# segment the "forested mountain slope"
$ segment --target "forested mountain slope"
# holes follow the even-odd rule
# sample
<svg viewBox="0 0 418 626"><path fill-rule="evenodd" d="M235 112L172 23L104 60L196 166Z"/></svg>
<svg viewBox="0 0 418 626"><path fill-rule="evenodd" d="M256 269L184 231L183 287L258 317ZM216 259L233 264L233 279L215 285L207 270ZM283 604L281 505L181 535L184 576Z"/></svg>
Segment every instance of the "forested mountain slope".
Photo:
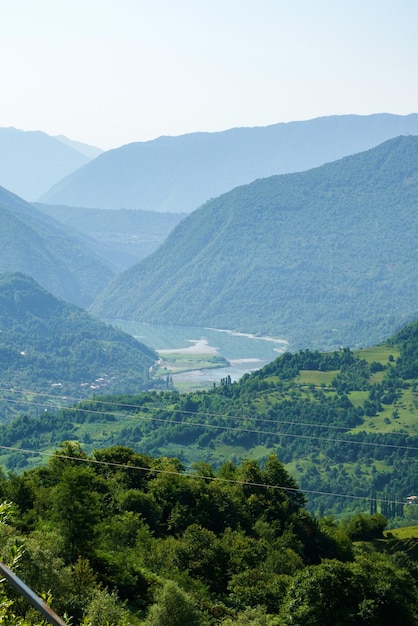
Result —
<svg viewBox="0 0 418 626"><path fill-rule="evenodd" d="M58 296L82 306L88 306L114 276L109 266L92 247L91 242L77 234L68 227L64 227L52 218L45 215L19 197L0 187L0 230L2 238L2 244L0 248L0 272L13 272L18 271L29 274L45 288Z"/></svg>
<svg viewBox="0 0 418 626"><path fill-rule="evenodd" d="M123 209L111 210L48 205L35 202L34 206L42 212L52 217L65 226L86 236L110 266L117 271L121 271L136 263L156 250L164 241L170 232L185 215L174 213L159 213L155 211L147 211Z"/></svg>
<svg viewBox="0 0 418 626"><path fill-rule="evenodd" d="M177 137L161 137L152 141L133 143L108 151L58 183L39 199L45 203L97 208L129 208L167 212L191 212L207 200L239 186L271 175L305 170L368 149L396 136L410 134L418 135L418 114L403 116L377 114L368 116L349 115L324 117L306 121L277 124L265 127L236 128L216 133L194 133Z"/></svg>
<svg viewBox="0 0 418 626"><path fill-rule="evenodd" d="M8 189L29 201L34 201L54 184L80 167L88 163L91 159L84 151L84 147L64 138L52 137L41 131L25 131L10 127L11 128L0 128L0 185Z"/></svg>
<svg viewBox="0 0 418 626"><path fill-rule="evenodd" d="M41 392L48 395L68 395L78 397L85 397L95 394L97 390L113 392L122 390L136 392L148 387L148 370L157 357L153 351L138 342L131 336L94 318L79 307L58 299L38 285L31 277L21 274L0 274L0 375L3 392L13 388L21 391L14 399L15 403L24 402L30 392Z"/></svg>
<svg viewBox="0 0 418 626"><path fill-rule="evenodd" d="M417 292L418 270L416 246L418 194L418 137L398 137L370 150L306 172L272 177L241 187L210 201L182 221L154 254L116 277L94 304L91 311L105 318L133 319L147 322L204 326L269 334L289 340L292 346L328 348L343 345L357 346L370 345L385 338L407 321L418 316Z"/></svg>

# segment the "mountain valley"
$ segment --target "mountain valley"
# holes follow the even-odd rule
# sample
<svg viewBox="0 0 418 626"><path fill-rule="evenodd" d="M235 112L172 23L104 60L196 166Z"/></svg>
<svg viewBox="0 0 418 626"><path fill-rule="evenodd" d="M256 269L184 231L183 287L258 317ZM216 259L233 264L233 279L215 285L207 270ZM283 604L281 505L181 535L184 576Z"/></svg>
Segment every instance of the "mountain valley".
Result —
<svg viewBox="0 0 418 626"><path fill-rule="evenodd" d="M418 424L418 310L416 306L416 220L418 173L418 136L400 136L364 152L307 171L257 180L213 199L190 214L32 204L0 187L0 223L4 242L0 258L0 513L1 557L42 597L52 588L54 606L74 624L229 626L343 623L386 626L416 624L418 539L417 476ZM227 343L245 330L252 341L263 341L280 355L232 379L232 360L219 354L220 334ZM1 587L0 620L15 626L40 626L23 603ZM204 389L192 381L197 368L213 368L221 374ZM149 320L170 324L170 333L160 326L158 347ZM191 378L187 387L175 376L185 369ZM190 322L212 328L186 328Z"/></svg>
<svg viewBox="0 0 418 626"><path fill-rule="evenodd" d="M90 310L101 317L154 323L212 327L280 337L289 341L291 349L303 347L330 349L341 346L359 347L379 342L418 316L415 294L417 281L416 244L416 216L418 192L418 137L398 137L368 151L304 172L261 179L209 201L180 222L156 252L117 276L96 299Z"/></svg>
<svg viewBox="0 0 418 626"><path fill-rule="evenodd" d="M153 211L148 211L121 209L116 210L92 209L77 207L57 206L39 203L34 203L35 208L69 228L88 238L88 240L111 268L117 273L133 265L153 252L160 246L179 221L184 218L186 214L168 213L160 213Z"/></svg>
<svg viewBox="0 0 418 626"><path fill-rule="evenodd" d="M354 476L358 481L357 493L366 508L372 496L378 503L413 490L415 474L402 450L415 450L415 340L418 314L416 303L416 212L418 176L418 137L403 135L371 149L307 171L264 178L210 200L189 215L37 204L32 206L3 188L0 197L6 246L3 263L1 276L0 341L2 362L4 467L19 471L39 461L18 449L53 450L64 439L83 442L89 452L98 446L127 445L142 453L177 457L188 467L204 461L218 467L228 459L256 458L262 465L269 453L276 452L309 495L311 511L343 514L359 503L332 496L333 492L353 493ZM210 389L180 393L169 374L186 364L161 360L154 350L99 320L91 314L107 319L204 326L282 338L285 354L234 383L227 374ZM226 366L225 361L214 356L208 367ZM89 307L90 315L68 302Z"/></svg>

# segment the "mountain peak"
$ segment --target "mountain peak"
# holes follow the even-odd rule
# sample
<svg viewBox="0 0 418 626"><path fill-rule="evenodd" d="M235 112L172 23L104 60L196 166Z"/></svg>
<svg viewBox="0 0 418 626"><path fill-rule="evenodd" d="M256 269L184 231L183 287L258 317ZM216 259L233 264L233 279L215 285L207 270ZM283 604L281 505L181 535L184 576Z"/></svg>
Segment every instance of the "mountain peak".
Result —
<svg viewBox="0 0 418 626"><path fill-rule="evenodd" d="M55 183L88 162L90 158L81 152L42 131L25 131L11 127L6 128L0 128L0 185L10 190L29 201L35 200Z"/></svg>

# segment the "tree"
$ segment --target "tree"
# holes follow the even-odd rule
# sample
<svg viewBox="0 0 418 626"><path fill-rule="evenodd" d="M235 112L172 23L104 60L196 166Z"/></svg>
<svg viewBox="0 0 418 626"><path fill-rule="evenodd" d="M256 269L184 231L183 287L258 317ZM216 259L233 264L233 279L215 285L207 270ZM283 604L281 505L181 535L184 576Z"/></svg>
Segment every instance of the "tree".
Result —
<svg viewBox="0 0 418 626"><path fill-rule="evenodd" d="M289 583L290 577L286 575L263 571L262 567L259 568L240 572L232 577L227 589L231 592L232 599L244 607L265 607L268 613L277 614Z"/></svg>
<svg viewBox="0 0 418 626"><path fill-rule="evenodd" d="M69 465L63 469L60 481L52 491L52 517L61 533L64 539L67 556L72 563L81 555L87 557L92 553L96 529L96 525L100 518L100 497L98 492L93 489L97 481L93 468Z"/></svg>
<svg viewBox="0 0 418 626"><path fill-rule="evenodd" d="M349 519L343 526L344 530L352 541L364 541L383 537L383 531L387 524L387 518L380 513L376 513L369 515L358 513Z"/></svg>
<svg viewBox="0 0 418 626"><path fill-rule="evenodd" d="M375 554L368 557L360 557L352 563L344 563L334 560L325 560L317 566L309 566L295 576L287 591L286 597L280 613L284 626L362 626L392 626L397 623L406 626L417 626L416 613L418 606L418 596L414 580L409 571L395 566L386 556Z"/></svg>
<svg viewBox="0 0 418 626"><path fill-rule="evenodd" d="M353 575L348 564L337 561L325 561L319 565L307 567L295 576L289 587L281 612L284 626L337 626L357 626L357 609L361 598L353 583Z"/></svg>
<svg viewBox="0 0 418 626"><path fill-rule="evenodd" d="M232 618L229 617L222 621L222 626L269 626L273 624L269 617L266 613L265 609L261 608L248 608L241 612L240 612ZM278 624L275 621L274 624Z"/></svg>
<svg viewBox="0 0 418 626"><path fill-rule="evenodd" d="M116 592L109 593L106 589L96 589L93 594L92 599L87 609L84 622L90 626L130 626L129 613L120 602Z"/></svg>
<svg viewBox="0 0 418 626"><path fill-rule="evenodd" d="M148 617L144 626L199 626L202 622L197 608L191 597L178 586L175 582L167 581L157 595L155 603L151 606Z"/></svg>
<svg viewBox="0 0 418 626"><path fill-rule="evenodd" d="M209 586L212 591L219 592L225 591L226 586L228 558L228 554L222 543L213 532L201 527L197 524L193 524L187 528L183 534L182 538L177 541L173 549L174 561L180 571L187 571L191 577L201 581Z"/></svg>

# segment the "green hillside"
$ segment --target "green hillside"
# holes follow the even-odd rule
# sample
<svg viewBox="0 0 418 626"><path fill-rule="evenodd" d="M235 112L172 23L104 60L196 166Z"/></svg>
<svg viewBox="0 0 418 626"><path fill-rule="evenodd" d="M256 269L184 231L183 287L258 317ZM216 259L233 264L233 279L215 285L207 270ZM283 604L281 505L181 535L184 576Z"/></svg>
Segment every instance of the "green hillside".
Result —
<svg viewBox="0 0 418 626"><path fill-rule="evenodd" d="M108 264L85 237L83 238L68 226L64 226L52 218L40 212L36 208L5 189L0 188L0 229L2 236L2 245L0 249L0 272L20 272L29 274L46 289L55 295L86 308L104 288L114 275Z"/></svg>
<svg viewBox="0 0 418 626"><path fill-rule="evenodd" d="M289 339L292 347L333 348L341 345L362 346L379 342L418 314L416 287L418 279L415 226L418 200L418 137L399 137L366 152L305 172L262 179L212 200L183 220L154 254L115 278L91 307L94 313L106 318L133 319L145 322L206 326L273 335Z"/></svg>
<svg viewBox="0 0 418 626"><path fill-rule="evenodd" d="M0 458L7 468L17 470L40 462L39 451L51 451L65 439L81 442L88 451L117 444L130 446L138 452L158 456L176 456L189 469L196 463L207 462L217 468L229 461L237 463L244 459L252 459L264 463L269 454L275 453L307 495L307 508L316 514L341 516L349 512L379 511L394 523L418 521L415 505L407 505L407 497L415 495L418 482L418 401L416 395L416 373L418 369L418 322L414 322L384 344L355 352L347 348L327 353L308 350L284 354L260 370L232 384L228 377L211 390L182 394L175 390L149 391L142 394L98 397L59 411L52 408L41 419L36 417L36 407L29 404L26 416L20 416L0 429L0 438L5 447ZM13 402L17 395L10 392L4 400Z"/></svg>
<svg viewBox="0 0 418 626"><path fill-rule="evenodd" d="M76 306L58 299L43 289L31 277L21 274L2 274L0 278L0 372L2 395L14 401L9 405L2 403L3 418L35 397L32 393L41 392L47 396L64 396L87 397L99 392L108 392L124 390L128 392L137 392L149 386L148 371L157 358L153 351L141 344L128 334L104 324ZM36 408L37 413L45 411L41 403ZM12 394L17 389L20 393Z"/></svg>

